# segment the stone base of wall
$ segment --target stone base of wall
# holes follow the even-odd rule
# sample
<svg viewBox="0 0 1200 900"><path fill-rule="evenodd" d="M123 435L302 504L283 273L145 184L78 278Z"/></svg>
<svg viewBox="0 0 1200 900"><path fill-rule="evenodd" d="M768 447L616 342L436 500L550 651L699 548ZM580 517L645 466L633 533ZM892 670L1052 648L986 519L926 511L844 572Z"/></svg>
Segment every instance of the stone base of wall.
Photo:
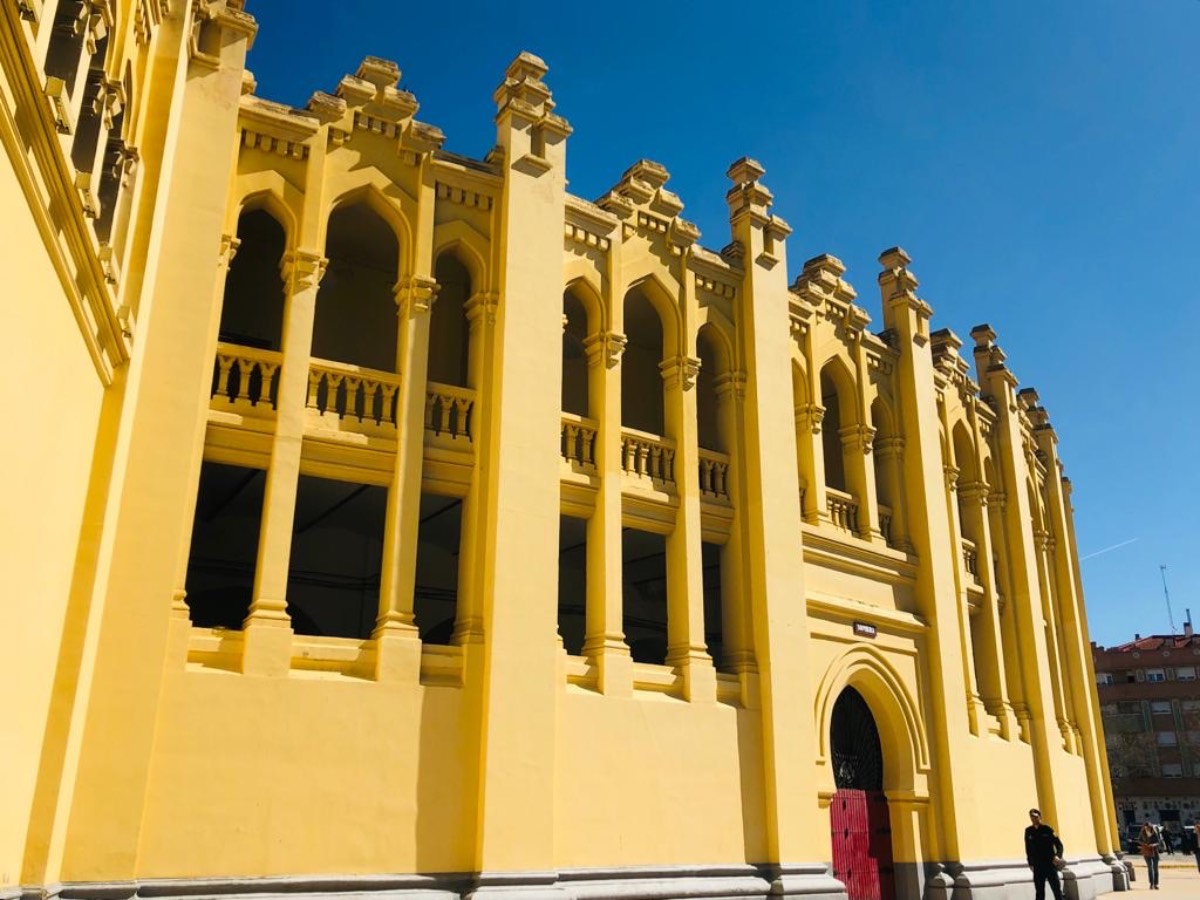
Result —
<svg viewBox="0 0 1200 900"><path fill-rule="evenodd" d="M1025 900L1033 894L1033 876L1023 859L948 864L930 878L926 887L926 897L930 900ZM1105 893L1129 890L1128 872L1124 865L1115 859L1107 860L1096 857L1069 858L1061 875L1066 900L1091 900Z"/></svg>
<svg viewBox="0 0 1200 900"><path fill-rule="evenodd" d="M539 872L389 876L309 876L213 879L151 879L138 881L78 883L23 889L2 900L253 900L771 900L790 896L807 900L848 900L844 885L832 877L827 863L775 866L746 865L602 868ZM1033 892L1031 872L1021 859L935 865L897 863L896 868L896 900L1026 900ZM1108 892L1129 890L1130 882L1126 864L1114 858L1071 858L1062 874L1067 900L1091 900Z"/></svg>
<svg viewBox="0 0 1200 900"><path fill-rule="evenodd" d="M213 898L224 900L764 900L769 897L796 897L805 900L847 900L844 886L831 876L828 864L814 863L779 866L743 865L604 868L538 872L388 876L332 876L208 879L151 879L125 882L75 883L27 889L20 893L21 900L197 900Z"/></svg>

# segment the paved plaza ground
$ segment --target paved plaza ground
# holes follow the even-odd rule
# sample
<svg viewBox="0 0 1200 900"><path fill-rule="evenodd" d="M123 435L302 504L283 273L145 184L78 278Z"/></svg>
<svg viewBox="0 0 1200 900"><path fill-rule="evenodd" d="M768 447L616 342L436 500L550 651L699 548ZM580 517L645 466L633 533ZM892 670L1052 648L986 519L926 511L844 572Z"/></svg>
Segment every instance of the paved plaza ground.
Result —
<svg viewBox="0 0 1200 900"><path fill-rule="evenodd" d="M1160 868L1160 890L1156 892L1150 891L1144 862L1140 859L1134 859L1136 878L1130 889L1135 893L1153 894L1159 897L1188 897L1200 900L1200 874L1192 857L1177 856L1164 858Z"/></svg>

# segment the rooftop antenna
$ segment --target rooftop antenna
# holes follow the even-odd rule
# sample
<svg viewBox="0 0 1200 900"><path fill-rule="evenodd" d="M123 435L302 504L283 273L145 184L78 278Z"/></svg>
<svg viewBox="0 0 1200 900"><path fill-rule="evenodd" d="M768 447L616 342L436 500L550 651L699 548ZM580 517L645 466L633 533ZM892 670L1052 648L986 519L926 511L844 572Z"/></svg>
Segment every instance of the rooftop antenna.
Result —
<svg viewBox="0 0 1200 900"><path fill-rule="evenodd" d="M1166 568L1165 564L1160 564L1160 572L1162 579L1164 591L1164 596L1166 601L1172 637L1176 631L1174 622L1166 576Z"/></svg>

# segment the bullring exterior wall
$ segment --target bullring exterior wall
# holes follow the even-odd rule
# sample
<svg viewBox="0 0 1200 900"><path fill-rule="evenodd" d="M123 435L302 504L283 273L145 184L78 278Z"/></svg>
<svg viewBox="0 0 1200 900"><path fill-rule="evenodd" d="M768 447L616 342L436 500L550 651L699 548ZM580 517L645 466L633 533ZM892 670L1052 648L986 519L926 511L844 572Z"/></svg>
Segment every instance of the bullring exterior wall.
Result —
<svg viewBox="0 0 1200 900"><path fill-rule="evenodd" d="M570 123L555 108L541 59L522 53L495 90L497 146L481 161L450 154L389 61L373 59L298 110L257 97L244 59L257 25L236 0L11 0L1 7L4 260L11 280L3 318L34 402L0 444L6 511L0 560L11 581L0 608L13 647L0 658L8 726L0 737L0 896L100 896L363 892L609 896L846 895L831 871L830 803L838 787L830 741L833 704L847 687L864 697L880 732L898 897L1016 896L1030 887L1016 834L1035 804L1068 846L1068 886L1081 898L1125 886L1106 771L1069 497L1053 429L1035 391L1020 388L989 326L972 329L972 347L933 323L903 249L880 255L880 322L875 328L833 255L788 267L788 234L755 160L730 165L729 242L708 250L658 163L638 161L595 203L566 191ZM313 484L377 488L381 529L370 619L353 637L300 624L296 611L298 508ZM254 479L262 495L244 611L222 628L207 624L199 584L203 481L216 467ZM427 497L453 500L461 525L453 558L437 571L453 581L444 633L430 631L418 600ZM663 548L660 605L632 618L626 540ZM280 315L232 310L235 267L261 264L279 275ZM352 320L372 277L388 292L385 336ZM314 349L381 341L385 362L369 366ZM584 534L583 562L565 576L561 531ZM234 316L273 333L259 345L229 339ZM282 234L278 257L264 260L250 222Z"/></svg>

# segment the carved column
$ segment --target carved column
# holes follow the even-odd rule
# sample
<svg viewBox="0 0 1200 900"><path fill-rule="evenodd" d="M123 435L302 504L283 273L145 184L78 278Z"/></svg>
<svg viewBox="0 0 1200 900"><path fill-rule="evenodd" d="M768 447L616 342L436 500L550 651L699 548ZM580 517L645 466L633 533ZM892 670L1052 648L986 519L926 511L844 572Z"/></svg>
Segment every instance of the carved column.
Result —
<svg viewBox="0 0 1200 900"><path fill-rule="evenodd" d="M879 524L879 516L874 467L870 459L875 429L867 425L854 424L843 427L840 431L844 459L849 463L846 473L849 491L858 501L857 535L863 539L883 542Z"/></svg>
<svg viewBox="0 0 1200 900"><path fill-rule="evenodd" d="M985 713L977 685L977 664L970 619L970 602L966 586L967 574L964 563L964 549L957 493L959 469L946 463L943 467L945 480L947 516L954 563L954 569L958 600L957 607L957 618L963 657L963 675L966 686L966 697L970 731L978 736L984 729Z"/></svg>
<svg viewBox="0 0 1200 900"><path fill-rule="evenodd" d="M1055 543L1053 535L1043 527L1035 524L1033 535L1035 543L1041 602L1040 610L1048 656L1049 670L1057 725L1062 738L1062 746L1069 752L1075 752L1076 737L1074 732L1069 699L1064 682L1063 649L1060 639L1057 609L1057 589L1050 569Z"/></svg>
<svg viewBox="0 0 1200 900"><path fill-rule="evenodd" d="M674 477L679 503L674 527L666 542L667 582L667 664L677 668L682 679L684 697L690 700L715 700L715 671L707 651L704 636L704 605L701 554L700 490L698 465L697 404L694 388L700 364L698 359L682 356L660 362L664 386L664 398L667 435L675 442Z"/></svg>
<svg viewBox="0 0 1200 900"><path fill-rule="evenodd" d="M486 586L482 584L480 568L475 565L482 539L481 531L487 524L480 521L480 499L483 487L479 462L486 441L487 417L482 413L491 406L490 382L487 377L494 355L494 337L498 308L498 294L490 291L482 291L471 297L466 306L469 334L469 360L468 385L476 392L470 424L471 439L476 460L475 473L463 503L458 582L458 607L452 641L456 644L478 644L481 640L483 631L481 604Z"/></svg>
<svg viewBox="0 0 1200 900"><path fill-rule="evenodd" d="M397 364L401 383L396 395L396 451L385 516L378 618L372 636L377 641L376 678L380 680L419 680L420 642L413 611L424 444L424 416L426 393L430 311L438 287L428 276L414 275L401 279L394 288L398 319Z"/></svg>
<svg viewBox="0 0 1200 900"><path fill-rule="evenodd" d="M746 479L743 469L746 451L745 438L745 415L746 373L734 370L718 376L715 383L718 402L718 424L725 439L730 458L727 476L727 489L733 508L733 517L727 542L721 549L721 563L722 629L724 641L723 659L713 661L723 670L741 674L754 670L754 662L745 553L744 523L748 507Z"/></svg>
<svg viewBox="0 0 1200 900"><path fill-rule="evenodd" d="M626 343L625 335L602 331L585 339L588 364L589 409L598 424L594 453L600 484L593 513L587 521L586 608L584 653L596 670L599 689L607 695L629 696L632 692L632 658L623 633L622 540L621 359Z"/></svg>
<svg viewBox="0 0 1200 900"><path fill-rule="evenodd" d="M275 431L265 489L252 603L246 621L244 671L262 674L278 674L287 670L290 662L291 625L286 602L286 592L301 453L305 424L308 369L317 291L327 261L313 252L297 251L286 255L281 266L287 293L283 327L282 354Z"/></svg>
<svg viewBox="0 0 1200 900"><path fill-rule="evenodd" d="M897 436L891 436L880 441L875 451L879 456L889 475L890 483L893 489L889 497L892 513L887 535L889 544L898 549L912 554L913 550L909 535L903 471L904 467L904 438Z"/></svg>
<svg viewBox="0 0 1200 900"><path fill-rule="evenodd" d="M794 409L798 469L804 478L802 505L802 515L805 522L815 525L828 519L825 485L825 470L821 431L825 407L811 402L806 402Z"/></svg>

